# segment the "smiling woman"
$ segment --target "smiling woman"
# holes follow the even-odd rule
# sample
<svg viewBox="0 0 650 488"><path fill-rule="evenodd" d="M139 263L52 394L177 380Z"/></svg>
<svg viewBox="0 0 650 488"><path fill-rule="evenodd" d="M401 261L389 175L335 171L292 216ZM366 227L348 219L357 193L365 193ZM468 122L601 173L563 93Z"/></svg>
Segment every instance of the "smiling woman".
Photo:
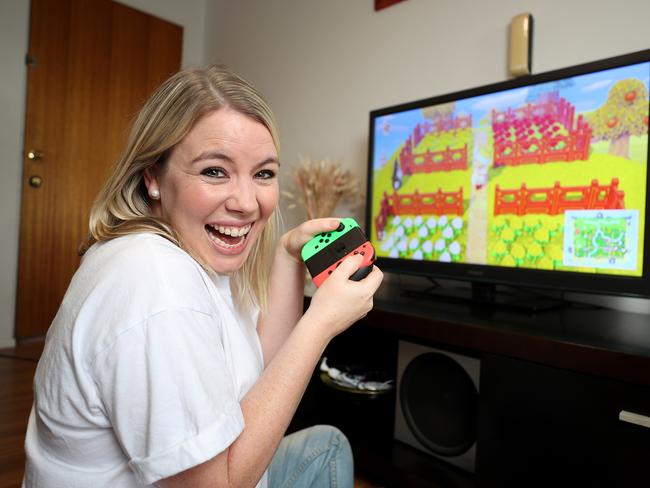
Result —
<svg viewBox="0 0 650 488"><path fill-rule="evenodd" d="M179 230L161 210L162 202L167 202L167 197L158 201L161 194L159 184L154 184L150 192L147 185L154 176L165 173L168 166L176 168L183 157L186 165L191 161L193 171L212 157L219 155L223 163L229 162L232 169L234 161L224 152L227 141L221 141L219 136L240 138L239 145L245 143L244 134L236 132L256 127L257 132L249 135L263 138L269 155L255 163L266 162L268 157L277 160L279 145L275 120L271 110L263 99L249 84L233 73L218 67L203 70L188 70L179 72L168 80L153 94L136 119L128 142L117 167L98 196L91 211L89 240L82 247L82 252L95 242L142 230L147 230L162 236L183 248L202 264L206 255L192 247L193 239L188 235L178 236ZM239 305L252 301L264 307L266 303L266 284L268 280L268 259L279 227L278 212L274 212L269 226L259 225L259 239L247 239L255 245L248 246L246 258L250 254L252 259L248 261L233 275L235 299ZM201 169L215 178L225 170L208 166ZM225 125L215 127L214 121ZM261 141L251 139L256 145ZM231 121L240 125L230 126ZM171 203L165 207L170 211ZM171 158L172 164L166 164Z"/></svg>
<svg viewBox="0 0 650 488"><path fill-rule="evenodd" d="M345 260L313 297L309 308L303 315L303 267L299 250L313 235L338 228L339 220L327 218L310 220L278 238L278 142L273 115L261 96L245 81L222 67L183 71L171 77L152 95L134 122L127 146L92 207L88 241L81 247L84 256L51 327L34 380L35 400L27 430L25 487L80 486L279 486L292 479L293 486L353 486L352 452L345 436L334 427L318 426L282 437L328 341L367 313L383 276L377 268L359 283L348 279L362 263L358 255Z"/></svg>
<svg viewBox="0 0 650 488"><path fill-rule="evenodd" d="M171 224L183 237L183 245L199 260L218 273L231 273L241 268L276 207L278 202L277 174L279 167L277 152L272 136L265 126L233 109L226 107L202 116L178 145L171 150L168 156L146 170L144 176L149 195L156 191L159 197L152 200L153 214Z"/></svg>

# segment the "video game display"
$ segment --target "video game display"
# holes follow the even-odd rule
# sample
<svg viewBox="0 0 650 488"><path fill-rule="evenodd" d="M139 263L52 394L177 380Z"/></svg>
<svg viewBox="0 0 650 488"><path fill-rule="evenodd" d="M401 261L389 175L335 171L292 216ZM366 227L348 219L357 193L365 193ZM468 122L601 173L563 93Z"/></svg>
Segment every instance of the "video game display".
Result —
<svg viewBox="0 0 650 488"><path fill-rule="evenodd" d="M374 118L370 182L371 212L369 237L378 257L615 275L642 277L647 183L650 61L433 105L385 113Z"/></svg>

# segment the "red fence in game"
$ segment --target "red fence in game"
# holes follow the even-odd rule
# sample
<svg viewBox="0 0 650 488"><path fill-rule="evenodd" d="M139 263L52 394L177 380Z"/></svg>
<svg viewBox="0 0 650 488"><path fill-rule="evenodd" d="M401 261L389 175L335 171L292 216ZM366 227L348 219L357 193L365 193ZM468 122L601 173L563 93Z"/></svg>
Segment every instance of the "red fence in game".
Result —
<svg viewBox="0 0 650 488"><path fill-rule="evenodd" d="M581 115L574 121L575 110L574 106L560 97L536 104L528 104L522 107L501 112L492 110L492 125L494 140L494 150L493 163L494 167L536 163L540 164L552 161L571 161L588 159L592 133L591 128ZM561 128L567 129L567 135L559 134ZM539 138L532 135L539 135Z"/></svg>
<svg viewBox="0 0 650 488"><path fill-rule="evenodd" d="M426 121L415 126L413 133L412 140L413 146L417 146L427 133L435 135L441 133L454 130L471 128L472 124L472 118L471 114L466 116L459 116L455 117L451 116L438 117L432 121Z"/></svg>
<svg viewBox="0 0 650 488"><path fill-rule="evenodd" d="M592 180L591 185L583 186L570 186L562 187L558 181L550 188L528 188L523 183L519 189L511 190L503 190L496 186L495 193L494 215L511 214L519 215L536 214L558 215L567 210L602 209L624 209L624 191L618 189L619 182L618 178L614 178L609 185L600 185L597 180Z"/></svg>
<svg viewBox="0 0 650 488"><path fill-rule="evenodd" d="M463 148L455 149L450 149L448 146L445 150L437 151L427 151L423 153L413 154L405 148L401 151L399 159L403 174L408 175L419 173L429 173L439 171L448 171L460 169L467 169L468 163L468 147L466 143Z"/></svg>
<svg viewBox="0 0 650 488"><path fill-rule="evenodd" d="M439 171L449 171L459 169L468 169L468 149L467 144L462 148L454 149L448 148L438 151L428 151L414 155L413 150L427 134L440 134L444 132L470 128L472 123L472 116L454 116L439 117L433 121L427 121L417 124L400 152L399 161L403 174L408 175L419 173L429 173Z"/></svg>
<svg viewBox="0 0 650 488"><path fill-rule="evenodd" d="M388 217L398 215L462 215L464 210L463 197L463 189L461 186L457 192L444 192L439 188L437 192L431 193L420 193L416 190L414 194L398 194L394 192L390 195L385 192L381 202L379 211L375 219L375 227L378 240L385 227Z"/></svg>

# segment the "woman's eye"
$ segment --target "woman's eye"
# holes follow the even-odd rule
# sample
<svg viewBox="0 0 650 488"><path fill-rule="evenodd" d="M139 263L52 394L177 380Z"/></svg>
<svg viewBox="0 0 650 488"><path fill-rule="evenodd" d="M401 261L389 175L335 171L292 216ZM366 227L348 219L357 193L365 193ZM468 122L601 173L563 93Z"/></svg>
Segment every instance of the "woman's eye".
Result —
<svg viewBox="0 0 650 488"><path fill-rule="evenodd" d="M214 167L209 167L211 168L207 168L201 172L202 175L214 178L222 178L226 176L226 174L224 170L220 168Z"/></svg>
<svg viewBox="0 0 650 488"><path fill-rule="evenodd" d="M267 169L259 171L256 175L256 177L262 179L266 180L274 178L276 175L275 171L268 169Z"/></svg>

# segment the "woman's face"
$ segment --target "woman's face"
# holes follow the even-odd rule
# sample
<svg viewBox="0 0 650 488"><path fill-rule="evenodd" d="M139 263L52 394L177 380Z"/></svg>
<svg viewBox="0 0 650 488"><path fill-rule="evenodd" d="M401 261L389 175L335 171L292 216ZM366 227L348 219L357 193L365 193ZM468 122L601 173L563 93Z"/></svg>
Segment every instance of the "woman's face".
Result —
<svg viewBox="0 0 650 488"><path fill-rule="evenodd" d="M145 181L150 195L153 189L159 190L160 197L152 202L154 213L170 222L181 238L184 247L189 249L217 273L229 273L237 270L242 266L276 206L278 201L278 178L279 164L277 151L270 133L264 125L230 108L221 108L205 115L198 121L183 140L174 147L165 165L145 172Z"/></svg>

